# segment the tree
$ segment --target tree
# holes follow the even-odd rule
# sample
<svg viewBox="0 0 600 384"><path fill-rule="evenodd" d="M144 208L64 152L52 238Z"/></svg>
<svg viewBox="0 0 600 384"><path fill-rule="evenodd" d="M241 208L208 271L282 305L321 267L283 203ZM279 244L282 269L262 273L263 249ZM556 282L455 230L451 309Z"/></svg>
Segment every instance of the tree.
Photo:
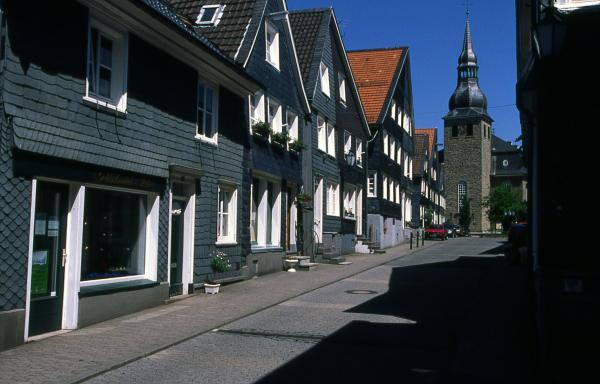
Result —
<svg viewBox="0 0 600 384"><path fill-rule="evenodd" d="M459 225L467 231L469 231L469 228L473 220L473 215L470 210L471 200L464 194L462 201L462 206L459 211L458 217Z"/></svg>
<svg viewBox="0 0 600 384"><path fill-rule="evenodd" d="M490 193L484 200L482 205L486 208L487 215L491 223L495 226L496 222L502 224L503 231L507 231L510 224L516 221L525 219L527 215L527 206L519 197L519 193L509 185L503 185L493 189Z"/></svg>
<svg viewBox="0 0 600 384"><path fill-rule="evenodd" d="M430 227L433 221L433 211L431 207L429 207L425 210L424 217L424 223L426 228Z"/></svg>

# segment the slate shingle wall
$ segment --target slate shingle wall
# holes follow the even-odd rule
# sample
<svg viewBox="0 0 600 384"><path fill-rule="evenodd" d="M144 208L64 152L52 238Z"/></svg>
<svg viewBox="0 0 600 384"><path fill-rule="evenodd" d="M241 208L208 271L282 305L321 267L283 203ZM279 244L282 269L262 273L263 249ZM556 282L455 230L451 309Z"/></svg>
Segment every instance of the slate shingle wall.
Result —
<svg viewBox="0 0 600 384"><path fill-rule="evenodd" d="M0 112L0 257L0 311L5 311L25 308L26 286L30 210L31 182L20 178L12 177L12 158L10 150L11 136L10 128L1 110ZM3 101L0 98L0 109Z"/></svg>
<svg viewBox="0 0 600 384"><path fill-rule="evenodd" d="M12 1L7 13L9 22L8 51L3 90L3 106L14 123L14 132L4 132L3 149L14 141L16 147L26 152L75 161L86 164L164 178L166 187L170 163L203 169L202 192L196 199L195 274L198 282L209 272L208 257L216 241L217 184L221 178L238 183L238 237L240 245L226 249L236 266L243 263L243 249L249 247L249 235L244 221L242 197L248 195L248 129L244 99L223 88L219 90L219 111L220 133L217 147L194 138L196 130L196 94L197 70L165 53L136 35L129 33L127 114L117 114L97 109L84 103L88 10L74 1L34 7L24 2ZM14 228L18 241L12 243L16 247L27 241L29 222L29 181L11 178L4 157L9 156L8 151L3 156L1 177L7 177L11 181L3 184L2 209L20 208L22 218L3 216L4 228ZM158 277L165 282L168 275L168 192L161 193L159 219ZM10 288L21 296L0 294L0 300L9 300L8 308L23 306L26 269L11 281ZM47 47L55 48L60 40L59 56L49 53ZM18 262L2 263L1 267L18 269ZM0 247L12 246L6 237L0 237ZM23 197L25 201L8 197L11 193ZM19 253L26 255L27 243ZM9 251L16 258L19 251Z"/></svg>

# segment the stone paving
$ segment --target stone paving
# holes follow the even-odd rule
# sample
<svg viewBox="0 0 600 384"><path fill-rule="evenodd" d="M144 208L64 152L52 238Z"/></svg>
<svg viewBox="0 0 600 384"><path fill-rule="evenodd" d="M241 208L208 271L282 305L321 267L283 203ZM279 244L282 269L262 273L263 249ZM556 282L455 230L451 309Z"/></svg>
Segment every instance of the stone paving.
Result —
<svg viewBox="0 0 600 384"><path fill-rule="evenodd" d="M281 272L221 287L221 293L214 295L199 294L170 304L150 309L42 340L29 343L0 353L0 383L77 383L189 340L194 337L290 299L398 258L440 244L433 241L411 251L408 244L389 249L386 254L355 254L347 257L350 265L332 265L322 264L314 271L293 273Z"/></svg>

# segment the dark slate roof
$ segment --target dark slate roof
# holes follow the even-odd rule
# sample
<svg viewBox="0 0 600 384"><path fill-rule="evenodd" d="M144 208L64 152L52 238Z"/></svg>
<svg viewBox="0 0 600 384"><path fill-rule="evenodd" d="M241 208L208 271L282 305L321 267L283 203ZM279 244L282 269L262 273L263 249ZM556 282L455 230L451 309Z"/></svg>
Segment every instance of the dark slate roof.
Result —
<svg viewBox="0 0 600 384"><path fill-rule="evenodd" d="M312 73L311 69L317 49L316 44L323 22L328 21L327 16L331 15L331 11L328 7L321 9L314 9L290 12L289 16L300 66L303 77L304 83L308 85Z"/></svg>
<svg viewBox="0 0 600 384"><path fill-rule="evenodd" d="M458 108L452 110L442 118L445 120L466 120L474 118L485 118L491 122L493 122L493 120L484 108Z"/></svg>
<svg viewBox="0 0 600 384"><path fill-rule="evenodd" d="M524 176L528 173L524 165L522 155L518 152L513 153L505 153L493 156L492 167L492 176Z"/></svg>
<svg viewBox="0 0 600 384"><path fill-rule="evenodd" d="M256 10L256 4L262 2L257 0L167 0L180 17L184 19L193 30L200 36L207 38L215 44L232 59L236 59L236 55L239 51ZM195 22L203 5L226 5L223 14L217 26L196 26ZM262 8L260 11L262 15Z"/></svg>
<svg viewBox="0 0 600 384"><path fill-rule="evenodd" d="M511 143L504 140L495 135L492 135L492 153L501 152L517 152L519 151L518 147L511 144Z"/></svg>

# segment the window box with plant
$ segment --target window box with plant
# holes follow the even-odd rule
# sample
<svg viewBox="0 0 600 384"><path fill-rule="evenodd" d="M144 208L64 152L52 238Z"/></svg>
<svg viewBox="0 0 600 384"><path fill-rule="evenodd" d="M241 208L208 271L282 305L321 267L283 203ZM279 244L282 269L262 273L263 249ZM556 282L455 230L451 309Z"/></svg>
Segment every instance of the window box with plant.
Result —
<svg viewBox="0 0 600 384"><path fill-rule="evenodd" d="M252 125L252 133L257 136L266 139L268 139L271 134L272 134L272 130L269 123L260 121Z"/></svg>
<svg viewBox="0 0 600 384"><path fill-rule="evenodd" d="M228 259L227 254L219 250L214 251L211 255L215 255L210 259L210 264L213 274L205 280L204 286L206 294L216 294L219 292L220 284L216 282L216 279L220 273L230 270L231 264Z"/></svg>
<svg viewBox="0 0 600 384"><path fill-rule="evenodd" d="M290 140L289 134L286 132L274 132L271 134L271 138L272 142L280 145L284 148L287 148L287 144Z"/></svg>
<svg viewBox="0 0 600 384"><path fill-rule="evenodd" d="M291 140L289 144L289 148L290 150L298 153L307 148L301 141L297 140Z"/></svg>

